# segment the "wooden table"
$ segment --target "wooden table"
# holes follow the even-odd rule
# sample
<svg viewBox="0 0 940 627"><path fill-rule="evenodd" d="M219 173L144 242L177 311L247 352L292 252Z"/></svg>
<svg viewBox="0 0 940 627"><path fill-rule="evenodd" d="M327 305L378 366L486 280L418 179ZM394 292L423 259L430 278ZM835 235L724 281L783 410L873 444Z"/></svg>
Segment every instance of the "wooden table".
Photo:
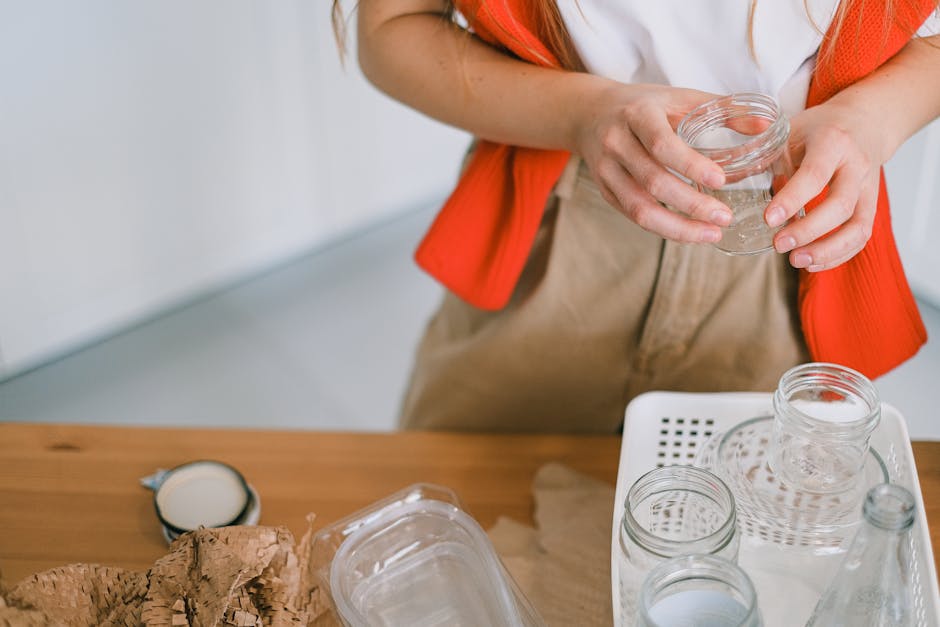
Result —
<svg viewBox="0 0 940 627"><path fill-rule="evenodd" d="M616 482L620 436L488 435L413 433L382 434L29 425L0 423L0 570L7 585L37 571L73 562L98 563L143 570L167 550L153 511L152 494L139 485L139 477L201 457L222 460L239 468L262 496L262 524L285 525L299 538L305 528L305 514L315 512L321 527L407 485L418 482L432 482L454 488L471 514L485 527L491 526L500 514L531 523L531 482L537 467L554 460L612 484ZM935 553L940 545L940 443L915 443L914 447Z"/></svg>

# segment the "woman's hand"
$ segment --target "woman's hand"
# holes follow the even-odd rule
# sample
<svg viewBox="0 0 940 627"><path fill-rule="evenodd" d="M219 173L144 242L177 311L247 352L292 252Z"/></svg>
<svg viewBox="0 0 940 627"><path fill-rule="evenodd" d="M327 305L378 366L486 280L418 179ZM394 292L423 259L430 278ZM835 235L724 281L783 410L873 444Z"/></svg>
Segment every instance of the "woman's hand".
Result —
<svg viewBox="0 0 940 627"><path fill-rule="evenodd" d="M586 73L548 69L520 61L484 43L443 18L448 4L443 0L361 0L358 18L358 58L364 74L378 87L395 98L443 122L468 130L479 138L512 145L573 151L583 157L608 202L644 228L669 239L692 242L717 242L721 236L719 225L728 225L732 214L724 204L699 192L667 170L672 169L692 180L717 188L724 182L721 168L684 144L673 130L686 112L714 96L693 90L651 85L628 85Z"/></svg>
<svg viewBox="0 0 940 627"><path fill-rule="evenodd" d="M828 185L827 198L802 219L794 221L775 235L774 246L778 253L788 253L791 265L813 272L824 270L840 265L861 251L871 236L876 210L881 168L885 152L878 125L866 117L861 109L830 101L804 111L793 118L790 145L793 158L798 167L792 178L775 196L765 213L765 219L770 226L778 226L794 215Z"/></svg>
<svg viewBox="0 0 940 627"><path fill-rule="evenodd" d="M874 72L826 101L795 116L791 122L791 147L798 169L792 178L777 194L765 213L765 219L772 227L783 223L828 185L828 197L802 219L794 221L776 234L774 244L777 252L788 253L792 266L814 272L835 267L850 259L862 249L870 238L876 212L880 168L904 141L940 114L940 34L930 37L912 39L900 52Z"/></svg>
<svg viewBox="0 0 940 627"><path fill-rule="evenodd" d="M712 188L720 187L724 182L724 174L720 167L685 144L676 134L674 128L687 112L716 96L699 91L656 85L628 85L610 82L610 86L602 89L595 98L586 98L579 110L581 117L575 137L575 150L585 161L604 198L642 228L668 239L686 242L717 242L721 237L720 226L727 226L733 217L729 208L716 199L701 193L669 171L673 170L692 180Z"/></svg>

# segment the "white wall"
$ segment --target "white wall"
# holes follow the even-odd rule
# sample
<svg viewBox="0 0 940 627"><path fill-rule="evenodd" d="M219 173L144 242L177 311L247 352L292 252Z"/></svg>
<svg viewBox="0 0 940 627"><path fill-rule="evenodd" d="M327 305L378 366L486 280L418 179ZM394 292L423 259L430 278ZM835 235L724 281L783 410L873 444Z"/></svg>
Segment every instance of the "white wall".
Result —
<svg viewBox="0 0 940 627"><path fill-rule="evenodd" d="M162 0L158 2L126 2L122 0L0 0L0 379L238 277L272 265L364 225L440 199L450 187L467 138L464 134L432 122L378 94L360 77L353 58L342 71L330 29L329 3L300 0Z"/></svg>
<svg viewBox="0 0 940 627"><path fill-rule="evenodd" d="M911 287L920 298L940 308L940 180L940 120L937 120L906 143L886 166L886 173L892 205L892 215L895 234Z"/></svg>
<svg viewBox="0 0 940 627"><path fill-rule="evenodd" d="M156 3L115 0L0 0L0 379L234 279L263 269L367 224L440 199L450 187L467 138L389 100L366 85L352 59L345 72L340 68L329 24L329 2L300 0L162 0ZM905 146L889 166L896 230L912 284L921 295L940 305L940 186L940 122Z"/></svg>

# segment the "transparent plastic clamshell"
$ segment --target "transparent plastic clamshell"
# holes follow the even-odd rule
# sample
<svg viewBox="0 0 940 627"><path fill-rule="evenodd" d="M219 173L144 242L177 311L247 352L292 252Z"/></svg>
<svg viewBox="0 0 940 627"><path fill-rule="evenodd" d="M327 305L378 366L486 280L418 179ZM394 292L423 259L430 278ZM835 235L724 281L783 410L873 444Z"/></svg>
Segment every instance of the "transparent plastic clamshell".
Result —
<svg viewBox="0 0 940 627"><path fill-rule="evenodd" d="M455 494L447 488L426 484L417 484L404 489L318 532L312 541L312 562L318 565L316 575L330 594L338 617L350 627L407 625L419 627L484 624L502 627L523 627L544 625L504 568L483 529L461 507Z"/></svg>

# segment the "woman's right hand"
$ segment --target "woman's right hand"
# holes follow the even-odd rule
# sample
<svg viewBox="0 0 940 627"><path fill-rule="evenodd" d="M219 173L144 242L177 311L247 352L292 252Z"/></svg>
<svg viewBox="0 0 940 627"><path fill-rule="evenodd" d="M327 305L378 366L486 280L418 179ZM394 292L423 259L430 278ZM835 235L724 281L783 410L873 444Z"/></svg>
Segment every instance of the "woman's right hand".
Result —
<svg viewBox="0 0 940 627"><path fill-rule="evenodd" d="M577 114L581 118L576 124L575 149L585 161L604 198L613 206L641 227L667 239L684 242L717 242L721 237L720 226L727 226L733 218L730 209L718 200L700 192L673 174L670 170L708 187L717 188L724 183L724 173L717 164L692 149L677 136L674 128L687 112L716 96L703 92L666 86L612 83L599 91L596 97L586 99Z"/></svg>

